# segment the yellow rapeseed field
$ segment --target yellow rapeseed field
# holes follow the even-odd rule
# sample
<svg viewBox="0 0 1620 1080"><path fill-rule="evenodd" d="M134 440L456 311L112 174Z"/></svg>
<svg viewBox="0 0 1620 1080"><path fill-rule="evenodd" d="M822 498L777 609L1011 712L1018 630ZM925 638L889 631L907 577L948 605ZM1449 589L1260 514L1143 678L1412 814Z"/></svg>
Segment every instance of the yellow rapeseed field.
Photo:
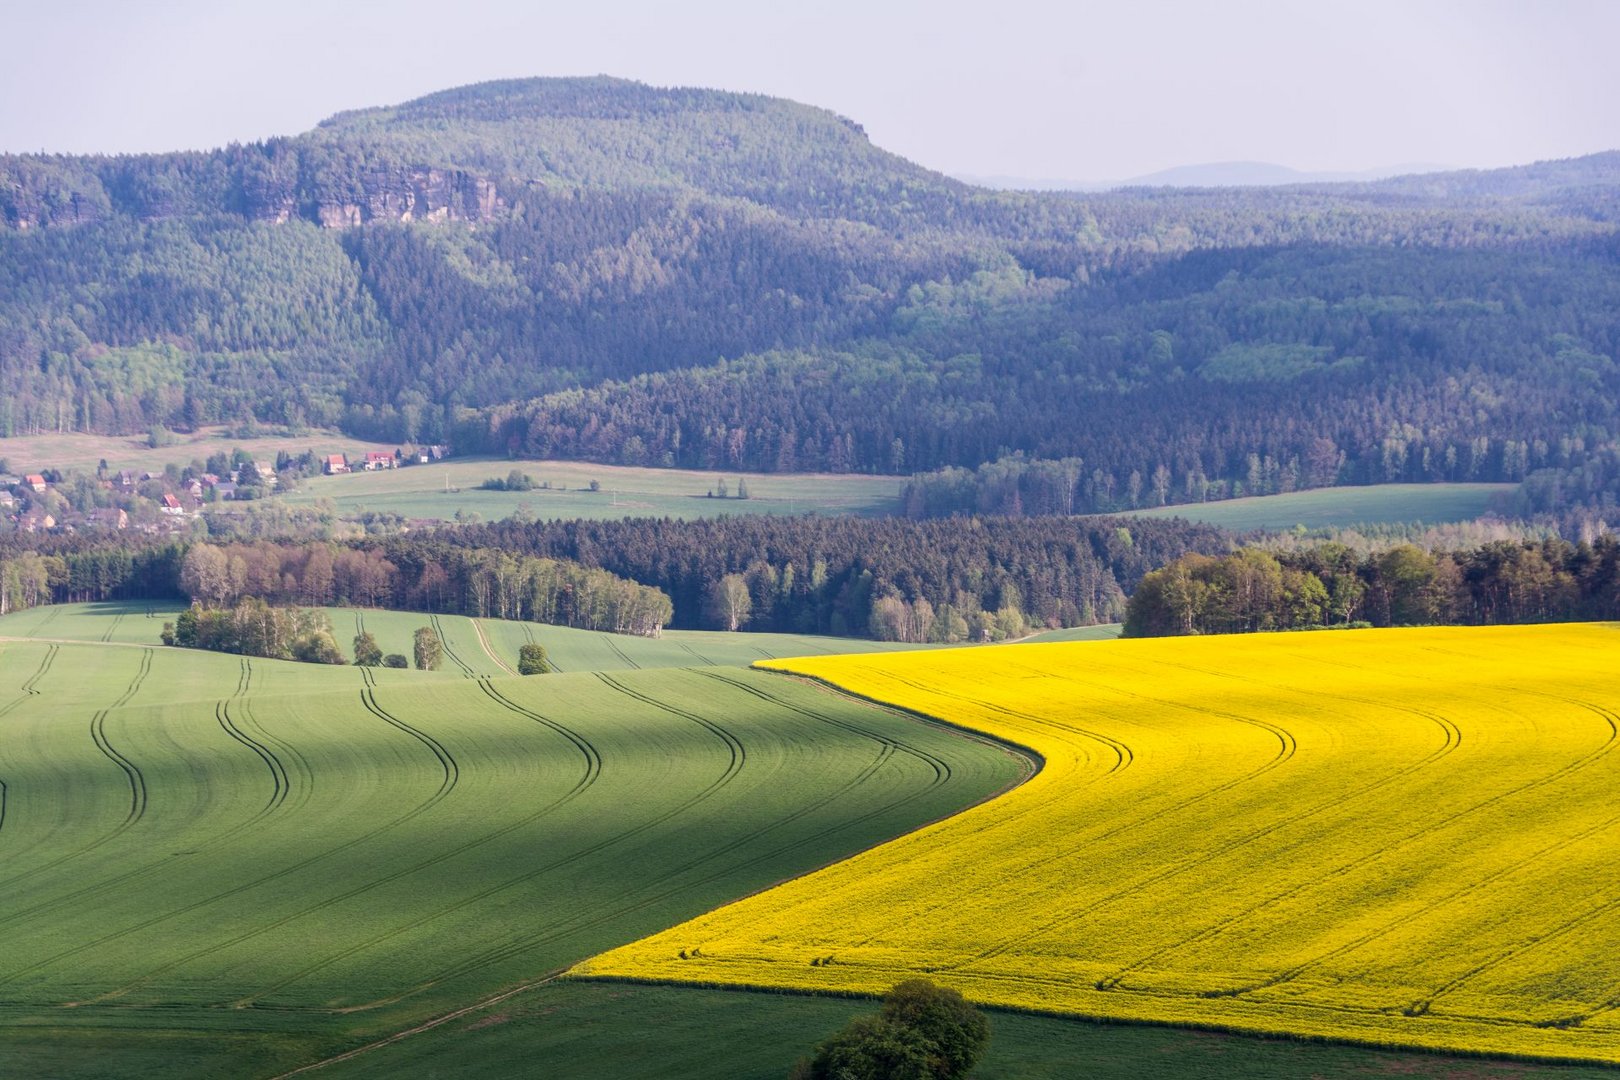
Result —
<svg viewBox="0 0 1620 1080"><path fill-rule="evenodd" d="M1620 625L1448 628L1012 646L977 650L800 659L766 664L1024 745L1046 761L1025 785L956 817L582 964L576 974L831 991L878 992L919 972L982 1003L1082 1015L1572 1059L1620 1062Z"/></svg>

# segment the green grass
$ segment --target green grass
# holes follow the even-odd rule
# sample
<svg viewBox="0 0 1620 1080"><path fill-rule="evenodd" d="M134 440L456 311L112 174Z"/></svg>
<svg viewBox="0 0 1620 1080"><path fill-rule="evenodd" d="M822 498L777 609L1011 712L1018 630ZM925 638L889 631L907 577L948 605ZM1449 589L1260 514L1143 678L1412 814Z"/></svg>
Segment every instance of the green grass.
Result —
<svg viewBox="0 0 1620 1080"><path fill-rule="evenodd" d="M104 459L111 470L128 469L161 473L167 464L186 465L214 454L240 448L265 465L273 465L279 451L297 455L311 450L320 455L340 453L363 460L367 451L395 449L395 444L374 443L330 430L315 430L296 436L270 434L250 439L232 437L224 426L201 427L193 433L177 434L173 445L151 448L148 436L112 436L78 433L56 433L0 438L0 459L6 460L13 472L22 473L48 468L94 472Z"/></svg>
<svg viewBox="0 0 1620 1080"><path fill-rule="evenodd" d="M1088 641L1111 640L1120 637L1123 625L1116 622L1042 632L1033 635L1021 640L1032 643L1067 641Z"/></svg>
<svg viewBox="0 0 1620 1080"><path fill-rule="evenodd" d="M1339 487L1197 504L1177 505L1131 512L1132 516L1159 518L1178 517L1240 531L1256 530L1285 531L1300 526L1311 529L1420 522L1432 525L1474 520L1488 512L1514 490L1515 484L1445 483L1441 484L1392 484L1355 487Z"/></svg>
<svg viewBox="0 0 1620 1080"><path fill-rule="evenodd" d="M692 518L737 514L839 514L880 515L898 513L901 477L848 474L749 474L603 465L575 462L494 458L453 458L444 462L395 470L311 478L297 491L280 497L290 505L308 505L328 499L340 515L352 516L365 511L396 514L413 519L454 520L458 512L492 521L512 516L522 508L538 519L653 517ZM505 478L514 468L531 476L538 485L550 481L551 487L522 492L482 491L478 486L488 478ZM707 497L724 483L734 497L741 479L747 480L750 499ZM600 491L589 491L591 481L599 482Z"/></svg>
<svg viewBox="0 0 1620 1080"><path fill-rule="evenodd" d="M1023 765L1002 751L787 678L742 670L663 670L471 680L446 672L369 672L158 648L14 641L0 643L0 775L7 787L0 835L0 1057L9 1076L266 1076L532 979L948 813L1015 780Z"/></svg>
<svg viewBox="0 0 1620 1080"><path fill-rule="evenodd" d="M521 646L532 642L544 645L555 666L562 672L611 671L658 668L718 666L745 667L757 660L799 656L915 649L926 646L852 638L722 631L666 631L658 638L613 634L535 623L371 609L328 608L336 639L347 655L359 630L371 632L384 652L411 656L415 630L425 625L436 627L447 646L441 673L498 676L515 674ZM159 645L163 623L174 619L180 608L170 603L109 602L38 607L0 617L0 636L72 641ZM1106 627L1058 632L1077 634ZM1102 636L1118 636L1116 628Z"/></svg>
<svg viewBox="0 0 1620 1080"><path fill-rule="evenodd" d="M489 682L516 710L490 697L453 661L438 673L319 667L131 645L153 644L165 611L112 603L39 609L0 618L0 638L37 635L88 644L0 641L0 775L6 795L0 842L0 1073L37 1078L265 1076L382 1038L953 810L1014 778L1019 764L989 748L781 677L736 670L628 670L609 683L582 670L594 664L631 668L613 648L648 647L643 666L691 658L683 642L715 664L744 663L752 651L850 647L856 641L694 633L657 642L532 626L575 673ZM775 994L568 981L547 983L314 1075L339 1077L771 1078L869 1002ZM1612 1070L1541 1067L1000 1013L980 1080L1086 1077L1168 1079L1258 1077L1599 1078ZM357 616L396 652L425 615L334 609L340 637ZM439 616L446 638L477 675L499 672L470 619ZM513 661L525 624L480 621L496 655ZM588 787L587 752L546 720L582 738L601 763ZM947 761L951 777L939 783L926 755ZM732 775L733 739L747 755Z"/></svg>
<svg viewBox="0 0 1620 1080"><path fill-rule="evenodd" d="M875 1009L873 1002L834 998L625 984L568 981L552 984L492 1008L321 1071L334 1080L376 1080L405 1076L453 1080L541 1074L568 1080L711 1080L783 1080L795 1059L855 1015ZM1613 1078L1611 1069L1532 1066L1140 1026L1104 1025L1066 1019L992 1012L992 1044L973 1075L980 1080L1192 1080L1293 1080L1301 1077L1346 1080L1384 1076L1446 1080L1505 1080L1528 1077L1568 1080Z"/></svg>

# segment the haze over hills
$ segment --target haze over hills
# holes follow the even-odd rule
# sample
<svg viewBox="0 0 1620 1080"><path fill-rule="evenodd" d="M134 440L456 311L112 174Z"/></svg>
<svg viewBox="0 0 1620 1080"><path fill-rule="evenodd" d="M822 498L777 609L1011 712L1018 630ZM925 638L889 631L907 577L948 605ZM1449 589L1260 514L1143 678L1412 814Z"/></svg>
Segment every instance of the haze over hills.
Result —
<svg viewBox="0 0 1620 1080"><path fill-rule="evenodd" d="M606 77L492 82L336 116L306 134L206 152L121 157L5 156L0 164L0 435L46 430L132 431L231 420L334 425L381 440L454 440L465 449L725 468L899 471L983 465L1005 455L1081 459L1066 509L1106 509L1363 480L1515 480L1539 469L1589 470L1555 502L1600 490L1620 392L1619 155L1362 183L1073 193L997 192L971 186L882 151L851 119L787 100L699 89L663 89ZM1006 501L994 481L969 500Z"/></svg>
<svg viewBox="0 0 1620 1080"><path fill-rule="evenodd" d="M1001 190L1094 192L1136 187L1268 187L1307 184L1368 182L1400 176L1448 171L1448 166L1412 163L1357 171L1307 171L1269 162L1236 161L1178 166L1121 180L1110 181L1033 178L1000 175L988 176L959 175L962 181Z"/></svg>

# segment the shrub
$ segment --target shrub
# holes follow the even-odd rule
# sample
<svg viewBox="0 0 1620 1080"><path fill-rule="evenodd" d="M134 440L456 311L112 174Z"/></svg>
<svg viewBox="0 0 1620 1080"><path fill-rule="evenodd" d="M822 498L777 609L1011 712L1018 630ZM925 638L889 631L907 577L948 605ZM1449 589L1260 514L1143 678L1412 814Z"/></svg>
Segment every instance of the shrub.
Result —
<svg viewBox="0 0 1620 1080"><path fill-rule="evenodd" d="M387 654L383 659L381 666L385 668L396 669L408 669L410 665L408 659L404 654Z"/></svg>

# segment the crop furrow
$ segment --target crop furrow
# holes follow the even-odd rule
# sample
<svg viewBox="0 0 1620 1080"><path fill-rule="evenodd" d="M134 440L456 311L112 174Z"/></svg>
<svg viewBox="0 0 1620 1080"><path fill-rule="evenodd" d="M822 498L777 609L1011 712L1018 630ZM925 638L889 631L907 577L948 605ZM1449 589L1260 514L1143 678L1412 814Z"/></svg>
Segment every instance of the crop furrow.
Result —
<svg viewBox="0 0 1620 1080"><path fill-rule="evenodd" d="M477 678L478 674L473 668L463 661L451 644L438 615L430 615L430 623L439 640L444 653L462 672L465 678Z"/></svg>
<svg viewBox="0 0 1620 1080"><path fill-rule="evenodd" d="M1620 741L1620 727L1614 714L1592 704L1548 695L1537 695L1550 697L1588 709L1605 721L1610 733L1598 748L1553 772L1481 801L1407 834L1392 843L1333 869L1250 910L1249 914L1257 913L1301 891L1342 877L1457 823L1481 811L1495 806L1510 798L1554 784L1606 757ZM1223 996L1237 996L1271 988L1294 980L1325 962L1347 954L1404 926L1408 919L1370 931L1329 951L1292 966L1254 985L1220 992ZM1425 909L1430 909L1475 891L1487 882L1492 882L1538 857L1532 856L1517 861L1486 879L1475 882ZM1568 844L1567 839L1554 846L1560 848Z"/></svg>
<svg viewBox="0 0 1620 1080"><path fill-rule="evenodd" d="M367 712L415 738L429 748L442 768L443 779L437 791L409 811L357 837L274 872L148 919L141 923L101 937L42 961L33 967L40 968L208 905L228 899L265 884L286 877L320 861L367 842L418 817L446 798L455 787L459 776L459 766L441 743L383 710L370 690L362 690L360 699ZM341 897L329 898L267 925L255 928L226 941L214 943L151 970L134 980L96 999L103 1000L120 996L158 976L185 964L247 940L347 898ZM406 870L360 887L360 892L403 876Z"/></svg>
<svg viewBox="0 0 1620 1080"><path fill-rule="evenodd" d="M497 654L488 636L486 629L481 620L474 617L471 621L476 635L483 650L489 658L508 674L515 676L519 673Z"/></svg>

